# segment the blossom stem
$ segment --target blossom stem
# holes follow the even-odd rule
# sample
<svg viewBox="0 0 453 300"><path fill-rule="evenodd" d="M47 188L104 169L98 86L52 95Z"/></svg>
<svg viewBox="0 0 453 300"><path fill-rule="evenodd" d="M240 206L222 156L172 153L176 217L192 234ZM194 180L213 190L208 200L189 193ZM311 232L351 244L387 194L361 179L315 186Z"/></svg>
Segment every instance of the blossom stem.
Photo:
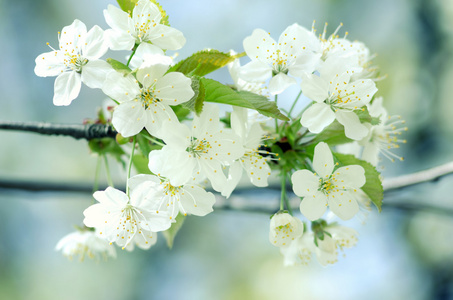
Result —
<svg viewBox="0 0 453 300"><path fill-rule="evenodd" d="M285 209L285 205L289 213L292 215L292 210L288 202L288 198L286 194L286 185L287 173L284 171L282 171L280 175L281 175L281 190L280 209L281 211Z"/></svg>
<svg viewBox="0 0 453 300"><path fill-rule="evenodd" d="M276 119L275 117L275 130L277 134L279 134L278 121L277 117ZM277 102L278 104L278 95L275 95L274 100L275 103L278 108Z"/></svg>
<svg viewBox="0 0 453 300"><path fill-rule="evenodd" d="M148 140L154 143L155 144L162 146L162 147L166 145L165 144L161 142L160 142L153 138L145 134L142 134L143 137Z"/></svg>
<svg viewBox="0 0 453 300"><path fill-rule="evenodd" d="M302 96L302 91L300 91L297 96L292 105L288 113L288 117L291 118L291 114L295 107L295 106L300 98L301 94Z"/></svg>
<svg viewBox="0 0 453 300"><path fill-rule="evenodd" d="M126 66L129 66L130 63L132 58L135 54L137 49L137 47L134 47L132 52L127 62Z"/></svg>
<svg viewBox="0 0 453 300"><path fill-rule="evenodd" d="M136 136L134 136L133 139L132 151L131 152L129 163L127 177L126 194L127 195L129 196L129 188L128 179L130 178L132 166L133 158L135 150L136 142Z"/></svg>
<svg viewBox="0 0 453 300"><path fill-rule="evenodd" d="M101 156L99 155L97 159L96 167L95 171L95 175L93 187L93 193L97 191L99 187L99 182L101 162Z"/></svg>
<svg viewBox="0 0 453 300"><path fill-rule="evenodd" d="M107 155L103 154L105 155L102 155L104 159L105 169L106 169L107 181L109 185L109 186L114 187L114 186L111 176L109 165L107 157Z"/></svg>

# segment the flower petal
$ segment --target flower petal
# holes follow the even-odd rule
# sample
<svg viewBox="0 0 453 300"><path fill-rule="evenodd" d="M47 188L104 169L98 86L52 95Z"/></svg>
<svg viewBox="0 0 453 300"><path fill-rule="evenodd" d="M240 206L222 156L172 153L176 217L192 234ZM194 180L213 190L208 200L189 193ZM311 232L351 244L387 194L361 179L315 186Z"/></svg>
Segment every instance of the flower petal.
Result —
<svg viewBox="0 0 453 300"><path fill-rule="evenodd" d="M47 52L42 54L37 57L35 61L36 65L34 71L36 75L41 77L56 76L60 75L66 68L63 62L64 58L64 54L60 51L53 51Z"/></svg>
<svg viewBox="0 0 453 300"><path fill-rule="evenodd" d="M263 82L267 80L268 78L272 76L272 68L267 64L261 61L256 61L252 61L241 67L240 66L239 74L239 78L243 79L243 80L251 82Z"/></svg>
<svg viewBox="0 0 453 300"><path fill-rule="evenodd" d="M252 184L259 187L264 187L268 186L268 178L271 174L271 170L265 159L259 155L252 156L250 155L241 157L240 159Z"/></svg>
<svg viewBox="0 0 453 300"><path fill-rule="evenodd" d="M164 101L169 105L177 105L188 101L194 96L194 92L191 86L191 79L187 77L183 74L178 72L170 72L161 78L156 82L155 89L155 94L160 100Z"/></svg>
<svg viewBox="0 0 453 300"><path fill-rule="evenodd" d="M363 186L366 182L365 171L363 167L359 165L351 165L343 167L335 170L335 179L338 180L337 182L340 187L343 185L347 188L357 189Z"/></svg>
<svg viewBox="0 0 453 300"><path fill-rule="evenodd" d="M108 49L108 44L104 37L104 32L99 26L95 25L86 35L81 45L83 57L87 58L88 60L92 60L97 59L104 55Z"/></svg>
<svg viewBox="0 0 453 300"><path fill-rule="evenodd" d="M69 49L73 49L77 47L80 43L78 42L87 34L87 30L86 27L84 23L77 19L75 19L71 25L67 26L64 27L61 32L59 39L59 44L60 48Z"/></svg>
<svg viewBox="0 0 453 300"><path fill-rule="evenodd" d="M314 169L321 178L329 177L332 173L334 168L334 163L332 153L327 143L322 142L317 144L314 151L313 166Z"/></svg>
<svg viewBox="0 0 453 300"><path fill-rule="evenodd" d="M102 88L106 79L107 75L111 72L115 72L111 65L106 62L102 60L91 60L82 68L81 79L85 84L91 88Z"/></svg>
<svg viewBox="0 0 453 300"><path fill-rule="evenodd" d="M360 122L359 117L353 112L342 110L340 109L335 112L335 117L338 121L340 123L344 126L345 130L345 134L348 138L356 140L360 140L367 136L368 132L368 128Z"/></svg>
<svg viewBox="0 0 453 300"><path fill-rule="evenodd" d="M130 62L129 66L133 69L138 68L146 61L149 56L157 55L164 56L164 53L161 48L158 47L149 43L141 43L137 48L135 53Z"/></svg>
<svg viewBox="0 0 453 300"><path fill-rule="evenodd" d="M102 90L106 95L119 102L125 102L130 101L138 97L141 93L137 80L133 76L129 76L125 77L121 74L117 72L111 72L107 74L105 81L103 85Z"/></svg>
<svg viewBox="0 0 453 300"><path fill-rule="evenodd" d="M293 190L296 195L300 197L312 196L317 191L320 184L319 181L319 176L314 175L311 171L304 169L306 170L299 170L293 173L291 177L291 181L293 186Z"/></svg>
<svg viewBox="0 0 453 300"><path fill-rule="evenodd" d="M112 120L112 123L115 128L121 135L125 137L129 137L137 134L144 128L148 121L147 115L145 110L141 104L138 100L130 100L122 103L114 109Z"/></svg>
<svg viewBox="0 0 453 300"><path fill-rule="evenodd" d="M125 32L129 30L129 15L125 12L117 7L109 4L107 9L103 11L106 22L111 28L117 31L125 31Z"/></svg>
<svg viewBox="0 0 453 300"><path fill-rule="evenodd" d="M333 122L335 118L335 114L327 104L323 103L315 103L309 107L303 114L301 118L301 123L304 127L308 128L309 131L313 133L320 133L322 130Z"/></svg>
<svg viewBox="0 0 453 300"><path fill-rule="evenodd" d="M161 138L165 137L160 133L162 126L165 121L171 122L178 123L177 117L171 108L167 105L163 103L159 102L151 105L146 110L147 121L145 125L146 130L152 135Z"/></svg>
<svg viewBox="0 0 453 300"><path fill-rule="evenodd" d="M195 159L190 157L189 153L184 150L176 149L165 145L161 150L154 150L149 153L149 162L148 167L154 174L168 178L172 186L180 186L185 184L193 177L196 164Z"/></svg>
<svg viewBox="0 0 453 300"><path fill-rule="evenodd" d="M300 205L300 209L301 213L311 221L313 221L319 219L325 212L327 208L327 197L321 192L319 191L315 193L317 194L311 195L313 196L304 197Z"/></svg>
<svg viewBox="0 0 453 300"><path fill-rule="evenodd" d="M366 143L364 146L361 158L366 161L370 163L374 166L377 166L379 160L379 156L380 150L378 146L374 143Z"/></svg>
<svg viewBox="0 0 453 300"><path fill-rule="evenodd" d="M74 71L65 72L58 76L55 81L54 88L54 94L53 101L54 105L61 106L65 106L70 105L72 101L77 97L80 91L81 85L81 78L80 74L79 74Z"/></svg>
<svg viewBox="0 0 453 300"><path fill-rule="evenodd" d="M283 73L278 73L277 75L272 77L269 83L269 92L273 95L280 94L290 86L297 83L295 78L289 76Z"/></svg>
<svg viewBox="0 0 453 300"><path fill-rule="evenodd" d="M213 160L209 160L199 159L199 164L201 173L205 175L209 180L211 184L213 189L216 191L221 192L226 183L227 179L223 172L223 168L219 161Z"/></svg>
<svg viewBox="0 0 453 300"><path fill-rule="evenodd" d="M221 192L222 196L229 198L231 194L236 187L240 180L242 176L243 168L240 162L238 161L234 161L229 167L229 172L227 180L223 189Z"/></svg>
<svg viewBox="0 0 453 300"><path fill-rule="evenodd" d="M136 76L138 81L142 83L146 87L150 87L155 84L157 80L161 79L167 71L169 67L172 62L171 58L167 56L157 54L155 55L148 55L142 64L139 68Z"/></svg>
<svg viewBox="0 0 453 300"><path fill-rule="evenodd" d="M269 33L261 29L255 29L251 36L246 37L243 42L243 46L245 51L250 58L254 61L258 60L267 64L269 59L269 53L271 54L275 52L276 48L276 43L274 39L270 37Z"/></svg>
<svg viewBox="0 0 453 300"><path fill-rule="evenodd" d="M113 50L131 50L135 44L135 39L129 34L125 31L118 31L111 29L107 29L104 34L104 38L108 41L109 48Z"/></svg>
<svg viewBox="0 0 453 300"><path fill-rule="evenodd" d="M215 197L213 193L207 192L202 188L196 185L184 185L183 189L183 193L181 195L180 200L182 205L184 209L187 213L199 216L204 216L213 211L213 206L215 202Z"/></svg>
<svg viewBox="0 0 453 300"><path fill-rule="evenodd" d="M296 56L297 57L292 65L288 67L289 73L294 76L301 77L305 74L310 74L314 71L321 61L321 54L306 51Z"/></svg>
<svg viewBox="0 0 453 300"><path fill-rule="evenodd" d="M150 33L149 40L155 45L163 49L174 50L178 50L182 48L185 44L186 40L182 32L174 28L161 24L157 24Z"/></svg>
<svg viewBox="0 0 453 300"><path fill-rule="evenodd" d="M343 220L349 220L359 211L359 207L357 202L353 196L351 192L344 191L344 192L341 191L337 192L332 192L328 198L328 201L330 209L333 213Z"/></svg>
<svg viewBox="0 0 453 300"><path fill-rule="evenodd" d="M308 74L302 73L301 76L302 77L301 88L304 95L314 101L321 103L328 98L328 88L329 90L328 83L324 79L316 75L312 74Z"/></svg>

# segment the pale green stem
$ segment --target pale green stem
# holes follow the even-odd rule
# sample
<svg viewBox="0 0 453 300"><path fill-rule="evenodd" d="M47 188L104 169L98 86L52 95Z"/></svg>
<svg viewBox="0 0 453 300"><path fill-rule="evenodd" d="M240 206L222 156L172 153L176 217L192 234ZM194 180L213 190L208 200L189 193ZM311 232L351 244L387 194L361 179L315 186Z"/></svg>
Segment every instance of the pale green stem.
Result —
<svg viewBox="0 0 453 300"><path fill-rule="evenodd" d="M142 134L143 137L152 142L163 147L164 146L166 145L149 136L145 134Z"/></svg>
<svg viewBox="0 0 453 300"><path fill-rule="evenodd" d="M295 106L300 98L301 94L302 96L302 91L300 91L292 105L288 113L288 117L291 118L291 114L295 107Z"/></svg>
<svg viewBox="0 0 453 300"><path fill-rule="evenodd" d="M286 195L286 172L281 171L283 172L280 173L281 179L281 194L280 205L280 209L281 211L285 209L285 204L287 204ZM287 207L289 206L287 205L286 205Z"/></svg>
<svg viewBox="0 0 453 300"><path fill-rule="evenodd" d="M100 167L101 169L101 159L100 155L98 155L96 167L95 171L95 175L93 187L93 193L97 191L99 187ZM93 199L93 205L96 202L94 198Z"/></svg>
<svg viewBox="0 0 453 300"><path fill-rule="evenodd" d="M106 155L104 155L106 154L102 155L104 159L104 162L106 171L107 179L109 186L114 187L114 186L111 176L108 160Z"/></svg>
<svg viewBox="0 0 453 300"><path fill-rule="evenodd" d="M275 117L275 130L277 134L279 134L278 121L277 117L276 119ZM278 109L278 95L275 95L274 100L275 103Z"/></svg>
<svg viewBox="0 0 453 300"><path fill-rule="evenodd" d="M101 163L101 158L99 154L97 161L95 172L95 177L93 187L93 193L98 190L99 186L99 179Z"/></svg>
<svg viewBox="0 0 453 300"><path fill-rule="evenodd" d="M127 178L126 193L129 197L129 186L128 181L130 177L132 166L133 158L135 150L136 142L136 136L134 136L133 139L133 143L130 157L128 169Z"/></svg>
<svg viewBox="0 0 453 300"><path fill-rule="evenodd" d="M132 58L135 54L137 49L137 47L134 47L133 51L129 58L127 63L126 66L129 66L130 63Z"/></svg>

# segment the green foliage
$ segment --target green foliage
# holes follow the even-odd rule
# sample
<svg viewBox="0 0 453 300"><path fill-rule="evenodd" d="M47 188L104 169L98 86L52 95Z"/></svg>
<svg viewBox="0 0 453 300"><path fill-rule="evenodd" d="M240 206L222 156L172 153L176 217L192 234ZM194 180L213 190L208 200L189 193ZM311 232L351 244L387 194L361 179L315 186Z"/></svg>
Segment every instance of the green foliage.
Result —
<svg viewBox="0 0 453 300"><path fill-rule="evenodd" d="M371 123L371 125L378 125L380 122L379 118L373 117L370 114L367 107L365 106L364 106L361 108L353 111L358 115L361 123Z"/></svg>
<svg viewBox="0 0 453 300"><path fill-rule="evenodd" d="M205 99L205 90L202 82L201 82L199 77L193 75L192 80L191 86L195 94L194 95L189 101L182 104L185 108L196 113L198 115L200 114L203 108L204 103Z"/></svg>
<svg viewBox="0 0 453 300"><path fill-rule="evenodd" d="M242 55L233 55L215 50L210 50L203 50L195 53L170 68L169 72L180 72L186 75L191 76L195 75L199 76L203 76L208 74L218 69L223 67Z"/></svg>
<svg viewBox="0 0 453 300"><path fill-rule="evenodd" d="M119 5L122 10L128 13L133 11L133 9L138 1L139 0L117 0L117 1Z"/></svg>
<svg viewBox="0 0 453 300"><path fill-rule="evenodd" d="M130 74L131 74L132 70L129 67L122 63L116 60L111 58L107 58L107 63L108 63L118 72L122 74L124 75L122 76L126 76Z"/></svg>
<svg viewBox="0 0 453 300"><path fill-rule="evenodd" d="M353 141L345 136L345 130L343 125L341 124L336 120L329 125L322 132L317 135L311 143L316 144L320 142L325 142L331 146L336 145L347 143L349 143Z"/></svg>
<svg viewBox="0 0 453 300"><path fill-rule="evenodd" d="M182 226L184 222L186 217L184 215L180 214L178 214L178 215L175 220L176 220L176 223L172 223L171 227L167 230L162 232L167 242L167 246L171 249L173 246L174 240L177 233L178 233Z"/></svg>
<svg viewBox="0 0 453 300"><path fill-rule="evenodd" d="M125 166L125 162L123 161L122 157L125 153L122 149L118 144L115 139L109 138L104 138L100 139L93 139L88 142L88 145L91 151L100 155L108 155L106 154L113 156L117 161L121 163Z"/></svg>
<svg viewBox="0 0 453 300"><path fill-rule="evenodd" d="M350 165L359 165L363 167L365 171L366 182L364 186L361 188L363 191L370 199L378 209L380 213L382 204L383 196L383 189L382 184L380 178L380 174L373 165L363 160L358 159L353 155L349 155L337 153L333 153L334 157L338 160L339 163L345 166Z"/></svg>
<svg viewBox="0 0 453 300"><path fill-rule="evenodd" d="M215 80L205 78L201 78L200 80L204 87L205 91L205 101L209 102L226 104L236 106L253 109L266 116L279 119L285 121L290 121L287 117L281 113L274 102L263 96L245 91L238 91Z"/></svg>
<svg viewBox="0 0 453 300"><path fill-rule="evenodd" d="M132 161L133 165L139 174L152 174L148 167L149 159L148 161L148 156L146 156L141 153L134 154Z"/></svg>

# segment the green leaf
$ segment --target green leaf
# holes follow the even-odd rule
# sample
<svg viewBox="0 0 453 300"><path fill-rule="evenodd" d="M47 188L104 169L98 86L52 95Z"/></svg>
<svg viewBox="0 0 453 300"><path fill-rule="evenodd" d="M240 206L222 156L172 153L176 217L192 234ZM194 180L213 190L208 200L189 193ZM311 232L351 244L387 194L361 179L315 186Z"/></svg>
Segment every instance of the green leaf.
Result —
<svg viewBox="0 0 453 300"><path fill-rule="evenodd" d="M180 122L187 119L187 117L190 113L191 111L187 108L181 104L179 105L173 106L171 107L176 115L178 119Z"/></svg>
<svg viewBox="0 0 453 300"><path fill-rule="evenodd" d="M117 1L119 5L122 10L128 13L133 11L134 8L136 3L139 1L137 0L117 0Z"/></svg>
<svg viewBox="0 0 453 300"><path fill-rule="evenodd" d="M279 119L285 121L290 121L287 117L281 113L274 102L263 96L245 91L237 91L232 88L212 79L202 78L200 80L204 87L205 91L205 101L209 102L226 104L253 109L266 116Z"/></svg>
<svg viewBox="0 0 453 300"><path fill-rule="evenodd" d="M108 63L118 72L122 74L125 76L129 75L132 71L129 67L122 63L116 60L111 58L107 58L107 63Z"/></svg>
<svg viewBox="0 0 453 300"><path fill-rule="evenodd" d="M362 108L354 110L354 114L355 112L357 116L358 116L361 123L370 123L372 122L372 118L366 106L363 106Z"/></svg>
<svg viewBox="0 0 453 300"><path fill-rule="evenodd" d="M186 75L192 75L203 76L223 67L237 58L241 55L233 55L215 50L210 50L204 50L197 52L193 54L189 57L181 61L174 66L170 68L169 72L180 72Z"/></svg>
<svg viewBox="0 0 453 300"><path fill-rule="evenodd" d="M380 179L380 174L373 165L363 160L358 159L353 155L349 155L337 153L333 153L334 157L338 160L338 162L345 166L350 165L359 165L363 167L365 171L366 182L364 186L361 188L363 191L370 199L378 209L381 213L381 209L383 197L383 190L382 183Z"/></svg>
<svg viewBox="0 0 453 300"><path fill-rule="evenodd" d="M176 222L177 223L172 223L171 227L167 230L162 232L167 242L167 246L171 249L173 245L175 236L181 228L184 222L186 217L184 215L180 214L177 214L179 215L175 218Z"/></svg>
<svg viewBox="0 0 453 300"><path fill-rule="evenodd" d="M132 162L135 168L139 174L152 174L149 169L148 166L148 161L149 163L148 157L140 153L136 154L135 153L132 159Z"/></svg>
<svg viewBox="0 0 453 300"><path fill-rule="evenodd" d="M195 94L194 95L190 100L182 104L183 106L191 111L195 112L198 116L200 114L203 108L204 103L205 99L205 90L202 82L201 82L199 77L194 76L193 75L192 80L191 86Z"/></svg>
<svg viewBox="0 0 453 300"><path fill-rule="evenodd" d="M320 133L316 136L312 142L314 144L316 144L320 142L325 142L331 146L353 142L353 140L346 137L345 135L345 131L344 126L340 124L337 120L333 120L335 121L333 122Z"/></svg>

